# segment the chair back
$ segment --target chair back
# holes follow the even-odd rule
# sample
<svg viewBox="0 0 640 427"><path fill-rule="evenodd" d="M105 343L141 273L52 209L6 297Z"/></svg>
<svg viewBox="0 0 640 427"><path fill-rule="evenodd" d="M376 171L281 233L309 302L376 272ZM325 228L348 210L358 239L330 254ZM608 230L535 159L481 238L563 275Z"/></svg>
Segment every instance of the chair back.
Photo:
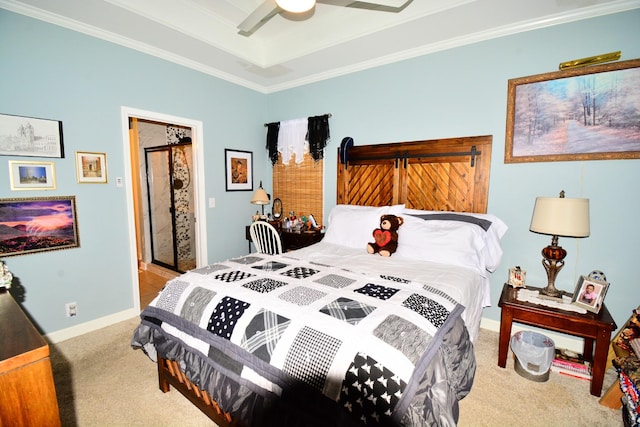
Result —
<svg viewBox="0 0 640 427"><path fill-rule="evenodd" d="M282 245L279 233L274 226L264 221L254 221L250 227L250 233L251 239L259 253L274 254L278 254L282 253Z"/></svg>

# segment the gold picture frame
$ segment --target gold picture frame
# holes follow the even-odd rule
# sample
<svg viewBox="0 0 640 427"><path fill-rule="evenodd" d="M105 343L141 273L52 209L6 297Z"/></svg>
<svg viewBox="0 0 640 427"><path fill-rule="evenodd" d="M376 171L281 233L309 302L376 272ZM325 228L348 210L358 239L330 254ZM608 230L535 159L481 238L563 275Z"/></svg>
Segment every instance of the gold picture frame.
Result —
<svg viewBox="0 0 640 427"><path fill-rule="evenodd" d="M45 197L23 198L0 199L0 225L4 230L0 238L0 257L6 257L48 251L80 247L75 196L60 196L58 197Z"/></svg>
<svg viewBox="0 0 640 427"><path fill-rule="evenodd" d="M9 161L10 185L12 191L29 190L56 190L55 165L53 162L10 161Z"/></svg>
<svg viewBox="0 0 640 427"><path fill-rule="evenodd" d="M640 130L637 126L637 118L640 113L640 58L620 62L576 68L519 78L509 80L506 124L505 163L620 159L640 159Z"/></svg>

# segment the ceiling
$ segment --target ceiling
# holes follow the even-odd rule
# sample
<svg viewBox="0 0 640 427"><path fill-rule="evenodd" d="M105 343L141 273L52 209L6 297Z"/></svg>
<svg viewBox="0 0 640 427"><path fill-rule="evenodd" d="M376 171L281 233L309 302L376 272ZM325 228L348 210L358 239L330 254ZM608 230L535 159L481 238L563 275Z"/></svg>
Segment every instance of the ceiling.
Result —
<svg viewBox="0 0 640 427"><path fill-rule="evenodd" d="M265 0L0 0L0 7L144 52L264 93L269 93L356 71L466 44L542 27L638 8L640 0L412 0L398 13L318 3L312 11L297 19L276 15L250 36L240 35L237 26Z"/></svg>

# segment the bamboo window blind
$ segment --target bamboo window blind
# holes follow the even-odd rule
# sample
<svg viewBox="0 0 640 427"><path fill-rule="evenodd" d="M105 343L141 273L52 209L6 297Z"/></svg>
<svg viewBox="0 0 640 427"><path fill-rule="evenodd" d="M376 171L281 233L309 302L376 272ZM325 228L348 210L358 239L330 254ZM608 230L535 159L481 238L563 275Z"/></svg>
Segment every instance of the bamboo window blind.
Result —
<svg viewBox="0 0 640 427"><path fill-rule="evenodd" d="M323 160L314 161L310 154L305 153L303 163L297 164L292 158L286 166L282 162L280 154L277 162L273 167L273 198L281 198L283 209L283 217L288 217L290 211L294 211L298 218L312 214L319 225L323 225Z"/></svg>

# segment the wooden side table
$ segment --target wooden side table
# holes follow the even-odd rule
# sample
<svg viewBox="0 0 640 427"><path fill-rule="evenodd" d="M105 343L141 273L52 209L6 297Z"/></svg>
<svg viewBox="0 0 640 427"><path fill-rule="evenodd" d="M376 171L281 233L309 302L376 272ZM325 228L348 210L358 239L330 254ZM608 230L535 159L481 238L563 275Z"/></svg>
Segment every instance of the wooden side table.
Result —
<svg viewBox="0 0 640 427"><path fill-rule="evenodd" d="M586 360L591 361L592 371L592 377L590 387L590 393L595 396L600 396L607 362L608 351L612 332L618 327L604 304L598 314L588 312L584 314L554 308L517 300L517 290L505 284L498 304L501 309L501 315L498 366L505 368L511 336L512 322L517 322L572 335L584 338L584 347L583 354ZM527 286L527 289L540 289ZM593 346L595 340L595 353Z"/></svg>

